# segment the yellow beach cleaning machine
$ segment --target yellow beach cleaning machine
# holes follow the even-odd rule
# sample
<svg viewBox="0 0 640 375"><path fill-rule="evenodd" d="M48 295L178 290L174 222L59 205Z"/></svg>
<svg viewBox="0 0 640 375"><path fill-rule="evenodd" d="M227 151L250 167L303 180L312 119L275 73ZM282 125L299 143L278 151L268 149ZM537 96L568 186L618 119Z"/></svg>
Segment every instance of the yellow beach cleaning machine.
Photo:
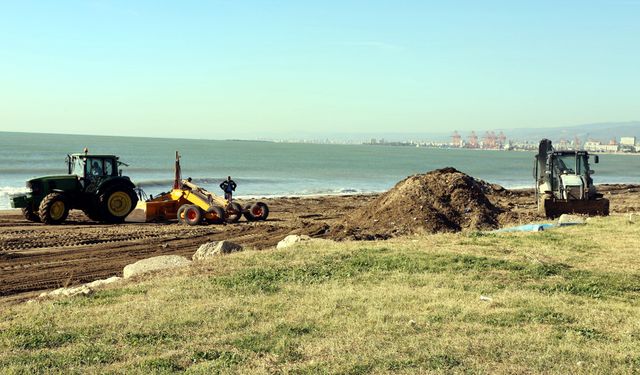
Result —
<svg viewBox="0 0 640 375"><path fill-rule="evenodd" d="M212 193L192 182L191 178L182 179L178 152L176 152L175 176L173 188L170 192L161 194L145 201L140 201L125 220L129 222L154 222L174 220L190 225L197 225L203 223L209 223L213 224L238 222L243 215L248 221L262 221L267 219L269 212L268 206L264 202L250 203L243 206L232 199L228 200Z"/></svg>

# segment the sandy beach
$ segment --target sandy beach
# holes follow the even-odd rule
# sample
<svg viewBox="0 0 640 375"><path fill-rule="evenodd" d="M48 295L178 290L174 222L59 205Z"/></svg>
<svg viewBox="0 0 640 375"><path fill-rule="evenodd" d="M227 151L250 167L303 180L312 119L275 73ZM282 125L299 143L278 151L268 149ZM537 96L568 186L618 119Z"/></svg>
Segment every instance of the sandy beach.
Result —
<svg viewBox="0 0 640 375"><path fill-rule="evenodd" d="M158 223L107 225L91 222L79 211L72 211L68 222L58 226L49 226L26 221L18 210L0 210L0 303L18 302L32 297L43 290L82 283L121 274L123 267L140 259L161 255L176 254L190 257L201 244L217 240L230 240L246 246L261 249L272 247L289 234L305 234L314 237L335 238L336 233L332 232L347 215L375 199L377 195L358 195L276 198L263 200L269 205L271 213L267 222L247 222L243 220L236 224L220 225L185 226L174 223ZM505 213L500 216L500 227L546 220L537 214L532 190L505 190L498 194L487 194L493 204L504 209ZM598 188L611 202L611 215L640 213L640 185L602 185Z"/></svg>

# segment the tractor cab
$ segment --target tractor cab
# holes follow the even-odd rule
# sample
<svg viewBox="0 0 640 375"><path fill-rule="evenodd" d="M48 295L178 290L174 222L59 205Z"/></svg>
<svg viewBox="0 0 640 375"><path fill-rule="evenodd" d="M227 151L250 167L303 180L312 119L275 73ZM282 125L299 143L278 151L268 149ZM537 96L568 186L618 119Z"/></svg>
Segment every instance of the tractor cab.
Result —
<svg viewBox="0 0 640 375"><path fill-rule="evenodd" d="M122 172L118 167L125 164L119 161L117 156L111 155L89 155L87 152L82 154L75 154L67 155L66 161L68 169L68 174L77 176L79 183L85 188L98 184L107 179L114 177L121 176Z"/></svg>
<svg viewBox="0 0 640 375"><path fill-rule="evenodd" d="M76 175L81 178L102 177L117 176L121 174L117 167L124 163L118 162L118 157L111 155L99 155L77 154L72 154L67 156L68 173L71 174Z"/></svg>

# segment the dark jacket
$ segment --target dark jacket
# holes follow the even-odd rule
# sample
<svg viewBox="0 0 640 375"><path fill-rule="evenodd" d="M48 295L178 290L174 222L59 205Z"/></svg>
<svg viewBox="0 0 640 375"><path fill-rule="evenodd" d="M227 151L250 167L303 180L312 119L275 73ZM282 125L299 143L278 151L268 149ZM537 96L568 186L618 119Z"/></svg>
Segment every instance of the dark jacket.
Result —
<svg viewBox="0 0 640 375"><path fill-rule="evenodd" d="M225 180L220 184L220 188L225 192L230 193L236 190L237 184L232 180Z"/></svg>

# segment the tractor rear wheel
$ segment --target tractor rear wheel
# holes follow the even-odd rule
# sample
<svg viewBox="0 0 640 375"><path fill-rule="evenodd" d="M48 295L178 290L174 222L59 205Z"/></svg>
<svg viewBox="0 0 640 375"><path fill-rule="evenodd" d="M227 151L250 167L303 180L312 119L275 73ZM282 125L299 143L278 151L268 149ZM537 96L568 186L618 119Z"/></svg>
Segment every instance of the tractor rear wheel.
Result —
<svg viewBox="0 0 640 375"><path fill-rule="evenodd" d="M39 216L41 221L46 224L54 225L59 224L65 221L69 212L69 208L67 203L63 194L54 192L47 195L41 202L39 208Z"/></svg>
<svg viewBox="0 0 640 375"><path fill-rule="evenodd" d="M98 200L102 218L105 221L109 223L122 223L127 216L135 207L138 201L138 198L134 190L128 187L120 186L116 186L111 188L110 188L100 195Z"/></svg>
<svg viewBox="0 0 640 375"><path fill-rule="evenodd" d="M203 214L202 210L198 207L194 205L191 205L187 206L183 213L184 217L184 222L189 225L191 226L200 224L202 220L203 216Z"/></svg>
<svg viewBox="0 0 640 375"><path fill-rule="evenodd" d="M22 208L22 213L26 220L34 222L39 222L41 221L39 216L29 207L25 208Z"/></svg>
<svg viewBox="0 0 640 375"><path fill-rule="evenodd" d="M243 209L241 205L236 202L232 202L227 206L226 210L225 215L226 213L225 221L228 223L235 223L239 221L242 216L243 212Z"/></svg>

